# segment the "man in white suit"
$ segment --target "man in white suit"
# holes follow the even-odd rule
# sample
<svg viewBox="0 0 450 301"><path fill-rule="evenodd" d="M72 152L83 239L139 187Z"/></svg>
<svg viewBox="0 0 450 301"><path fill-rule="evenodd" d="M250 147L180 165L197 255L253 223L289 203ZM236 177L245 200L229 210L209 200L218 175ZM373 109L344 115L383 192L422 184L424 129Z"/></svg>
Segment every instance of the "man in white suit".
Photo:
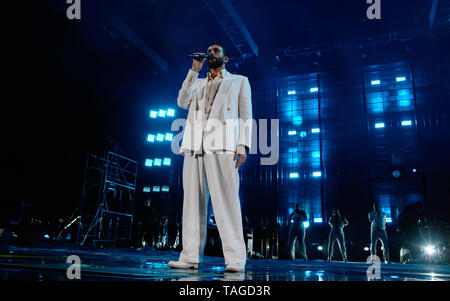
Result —
<svg viewBox="0 0 450 301"><path fill-rule="evenodd" d="M200 60L194 59L190 70L180 89L177 101L179 107L189 110L184 132L180 153L184 155L183 174L183 187L184 191L182 233L183 248L178 261L170 261L167 265L173 268L198 268L198 264L201 263L206 240L207 220L207 208L210 193L216 222L221 239L226 268L226 271L239 272L245 271L246 257L246 248L243 235L239 190L239 178L238 169L245 161L251 146L252 120L251 88L247 77L230 73L224 68L229 59L225 50L219 43L211 43L206 53L211 57ZM206 60L210 70L205 78L197 78Z"/></svg>

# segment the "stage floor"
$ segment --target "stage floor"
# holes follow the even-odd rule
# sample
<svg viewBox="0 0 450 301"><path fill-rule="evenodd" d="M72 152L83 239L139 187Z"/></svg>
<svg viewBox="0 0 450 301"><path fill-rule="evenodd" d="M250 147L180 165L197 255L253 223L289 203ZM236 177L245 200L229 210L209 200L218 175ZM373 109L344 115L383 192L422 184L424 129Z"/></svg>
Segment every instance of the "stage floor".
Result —
<svg viewBox="0 0 450 301"><path fill-rule="evenodd" d="M93 250L67 247L45 248L34 248L10 246L9 249L0 253L0 279L5 280L52 281L67 280L66 272L69 265L66 261L69 255L78 255L81 261L81 281L110 280L128 281L133 280L166 281L217 281L224 280L239 281L243 280L248 281L368 281L367 272L369 264L358 262L328 262L320 260L247 260L246 273L229 273L224 271L224 259L217 257L205 257L203 263L198 270L186 270L172 269L166 266L169 260L177 260L179 253L171 251L160 251L149 249L99 249ZM396 263L380 265L380 281L421 281L450 280L450 267L446 265L407 265Z"/></svg>

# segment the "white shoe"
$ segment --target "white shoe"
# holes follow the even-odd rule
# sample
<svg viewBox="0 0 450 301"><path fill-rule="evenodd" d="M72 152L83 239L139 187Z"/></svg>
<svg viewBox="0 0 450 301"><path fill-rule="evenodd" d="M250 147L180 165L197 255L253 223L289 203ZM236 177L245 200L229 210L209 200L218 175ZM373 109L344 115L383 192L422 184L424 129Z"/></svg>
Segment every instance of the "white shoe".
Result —
<svg viewBox="0 0 450 301"><path fill-rule="evenodd" d="M196 269L198 268L198 264L196 263L188 263L180 261L169 261L168 264L168 266L172 268L185 269Z"/></svg>
<svg viewBox="0 0 450 301"><path fill-rule="evenodd" d="M241 272L241 273L245 272L245 265L237 264L230 264L226 266L225 271L230 272Z"/></svg>

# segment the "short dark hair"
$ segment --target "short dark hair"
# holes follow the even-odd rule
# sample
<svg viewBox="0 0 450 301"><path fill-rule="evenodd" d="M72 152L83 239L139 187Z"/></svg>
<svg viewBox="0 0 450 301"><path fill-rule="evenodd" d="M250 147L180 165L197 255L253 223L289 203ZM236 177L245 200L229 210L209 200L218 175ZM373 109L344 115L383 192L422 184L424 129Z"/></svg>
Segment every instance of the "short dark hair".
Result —
<svg viewBox="0 0 450 301"><path fill-rule="evenodd" d="M209 47L213 45L217 45L221 47L222 47L223 51L224 57L227 56L228 56L228 54L224 46L222 46L222 44L215 42L211 43L210 43Z"/></svg>

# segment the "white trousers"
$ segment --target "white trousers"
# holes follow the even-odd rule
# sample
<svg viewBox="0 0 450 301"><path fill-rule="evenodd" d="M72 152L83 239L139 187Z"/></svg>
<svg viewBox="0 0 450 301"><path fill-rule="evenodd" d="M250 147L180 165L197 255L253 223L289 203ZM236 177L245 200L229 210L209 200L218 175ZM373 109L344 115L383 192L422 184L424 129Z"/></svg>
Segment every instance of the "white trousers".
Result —
<svg viewBox="0 0 450 301"><path fill-rule="evenodd" d="M244 242L239 191L239 176L238 171L233 160L234 154L205 154L197 157L185 153L183 168L183 186L184 192L182 226L182 240L183 248L179 260L184 262L195 263L201 263L206 240L208 200L210 194L215 218L222 244L223 253L226 265L233 264L246 265L246 247Z"/></svg>

